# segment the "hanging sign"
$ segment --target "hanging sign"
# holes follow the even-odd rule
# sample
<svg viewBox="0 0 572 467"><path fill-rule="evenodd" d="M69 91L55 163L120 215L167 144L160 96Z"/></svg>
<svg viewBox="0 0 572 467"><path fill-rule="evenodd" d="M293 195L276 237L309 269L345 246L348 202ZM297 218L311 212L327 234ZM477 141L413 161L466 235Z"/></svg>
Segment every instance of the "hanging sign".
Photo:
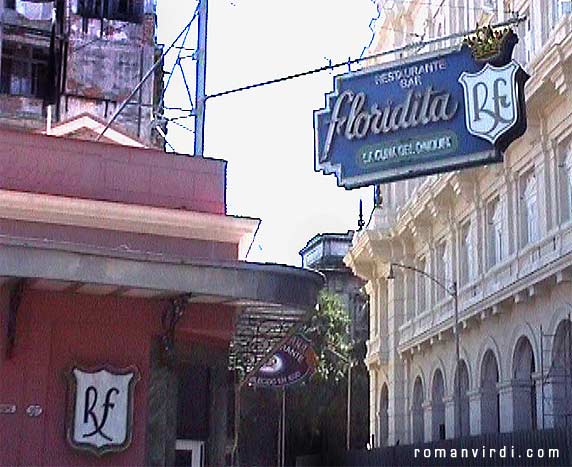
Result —
<svg viewBox="0 0 572 467"><path fill-rule="evenodd" d="M129 447L132 438L133 402L133 395L134 387L139 378L139 371L134 367L122 369L115 369L106 366L91 370L74 367L69 376L71 398L68 413L68 426L67 433L68 441L74 449L88 451L99 456L106 453L123 451Z"/></svg>
<svg viewBox="0 0 572 467"><path fill-rule="evenodd" d="M504 150L526 131L524 85L529 76L511 57L517 38L509 29L500 33L488 28L473 41L460 47L395 62L374 68L335 77L335 91L326 97L326 109L314 112L315 146L315 171L336 175L339 185L348 189L415 177L501 161Z"/></svg>
<svg viewBox="0 0 572 467"><path fill-rule="evenodd" d="M253 386L271 388L271 387L278 388L294 384L300 382L315 372L317 364L317 357L309 341L305 338L299 335L294 335L280 347L265 365L254 375L250 379L249 383Z"/></svg>

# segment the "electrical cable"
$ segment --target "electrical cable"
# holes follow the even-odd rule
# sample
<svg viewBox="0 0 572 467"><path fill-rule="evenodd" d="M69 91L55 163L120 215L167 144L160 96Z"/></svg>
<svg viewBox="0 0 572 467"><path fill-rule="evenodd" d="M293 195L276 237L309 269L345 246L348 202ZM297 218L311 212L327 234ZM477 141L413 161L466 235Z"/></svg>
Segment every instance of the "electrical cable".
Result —
<svg viewBox="0 0 572 467"><path fill-rule="evenodd" d="M388 55L406 51L417 47L421 47L453 39L462 38L468 35L477 33L480 29L475 29L468 31L455 33L424 41L419 41L410 43L395 49L388 50L367 56L336 63L293 74L261 82L243 86L220 92L207 95L205 99L209 99L228 95L272 84L275 84L310 75L330 70L355 64L368 60L373 60ZM518 16L518 17L499 23L490 26L494 27L502 27L520 23L526 19L526 16Z"/></svg>
<svg viewBox="0 0 572 467"><path fill-rule="evenodd" d="M167 49L163 51L160 57L156 60L154 64L147 72L130 94L114 113L101 132L95 140L99 141L133 97L139 90L150 76L163 61L166 54L176 45L179 40L190 28L196 16L193 16L187 24Z"/></svg>

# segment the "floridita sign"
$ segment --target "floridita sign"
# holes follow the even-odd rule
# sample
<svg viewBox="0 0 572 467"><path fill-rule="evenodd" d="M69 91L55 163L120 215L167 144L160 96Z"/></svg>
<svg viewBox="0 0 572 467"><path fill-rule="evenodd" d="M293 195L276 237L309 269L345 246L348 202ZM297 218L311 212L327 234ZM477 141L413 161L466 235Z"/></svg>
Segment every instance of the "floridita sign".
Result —
<svg viewBox="0 0 572 467"><path fill-rule="evenodd" d="M524 101L524 84L529 77L520 66L510 58L517 39L512 32L506 31L500 40L497 54L487 60L475 58L475 52L467 45L414 59L395 62L376 68L335 77L335 91L326 97L326 108L314 113L315 139L315 169L326 174L335 174L341 187L353 188L501 161L504 150L526 130L526 117Z"/></svg>

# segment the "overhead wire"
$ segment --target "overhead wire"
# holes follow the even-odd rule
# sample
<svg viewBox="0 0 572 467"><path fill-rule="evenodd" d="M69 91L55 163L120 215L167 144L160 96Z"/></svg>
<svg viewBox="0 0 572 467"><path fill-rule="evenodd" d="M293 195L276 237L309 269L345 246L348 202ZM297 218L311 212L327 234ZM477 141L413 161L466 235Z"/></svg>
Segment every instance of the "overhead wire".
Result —
<svg viewBox="0 0 572 467"><path fill-rule="evenodd" d="M478 28L472 30L455 33L427 40L423 40L410 43L394 49L384 51L369 55L331 64L269 80L251 84L207 95L205 99L210 99L224 96L272 84L275 84L310 75L330 70L355 64L368 60L373 60L388 55L406 51L421 46L423 47L437 43L458 38L462 38L468 35L478 32ZM526 19L523 15L494 25L496 27L502 27L520 23Z"/></svg>

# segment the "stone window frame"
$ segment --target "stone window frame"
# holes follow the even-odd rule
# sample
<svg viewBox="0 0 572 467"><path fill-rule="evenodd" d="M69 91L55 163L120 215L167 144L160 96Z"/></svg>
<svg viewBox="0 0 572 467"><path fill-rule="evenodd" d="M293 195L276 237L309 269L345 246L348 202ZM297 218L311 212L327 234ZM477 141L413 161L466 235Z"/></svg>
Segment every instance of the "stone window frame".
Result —
<svg viewBox="0 0 572 467"><path fill-rule="evenodd" d="M432 307L430 292L430 286L428 283L428 279L423 274L415 273L415 285L416 305L415 307L416 315L417 317ZM416 258L416 267L431 276L430 269L430 265L427 253L423 253Z"/></svg>
<svg viewBox="0 0 572 467"><path fill-rule="evenodd" d="M478 275L476 256L475 245L474 224L473 220L469 217L461 223L459 231L459 250L460 254L459 263L461 284L464 285L474 281Z"/></svg>
<svg viewBox="0 0 572 467"><path fill-rule="evenodd" d="M487 229L486 241L487 243L487 259L489 267L493 267L502 262L506 258L508 249L508 241L505 230L506 202L501 196L497 194L488 201L486 213Z"/></svg>
<svg viewBox="0 0 572 467"><path fill-rule="evenodd" d="M562 197L561 222L567 222L572 221L572 141L567 146L562 158L561 169L561 175Z"/></svg>
<svg viewBox="0 0 572 467"><path fill-rule="evenodd" d="M520 178L521 182L520 192L521 204L520 220L522 229L521 234L521 248L530 245L538 241L540 237L540 233L538 225L539 220L538 197L538 181L533 166L530 169L524 172Z"/></svg>
<svg viewBox="0 0 572 467"><path fill-rule="evenodd" d="M443 284L450 285L453 280L453 267L452 244L451 240L448 236L444 236L437 242L435 250L436 250L436 276ZM436 298L437 296L437 303L442 301L447 298L447 293L442 287L437 287Z"/></svg>

